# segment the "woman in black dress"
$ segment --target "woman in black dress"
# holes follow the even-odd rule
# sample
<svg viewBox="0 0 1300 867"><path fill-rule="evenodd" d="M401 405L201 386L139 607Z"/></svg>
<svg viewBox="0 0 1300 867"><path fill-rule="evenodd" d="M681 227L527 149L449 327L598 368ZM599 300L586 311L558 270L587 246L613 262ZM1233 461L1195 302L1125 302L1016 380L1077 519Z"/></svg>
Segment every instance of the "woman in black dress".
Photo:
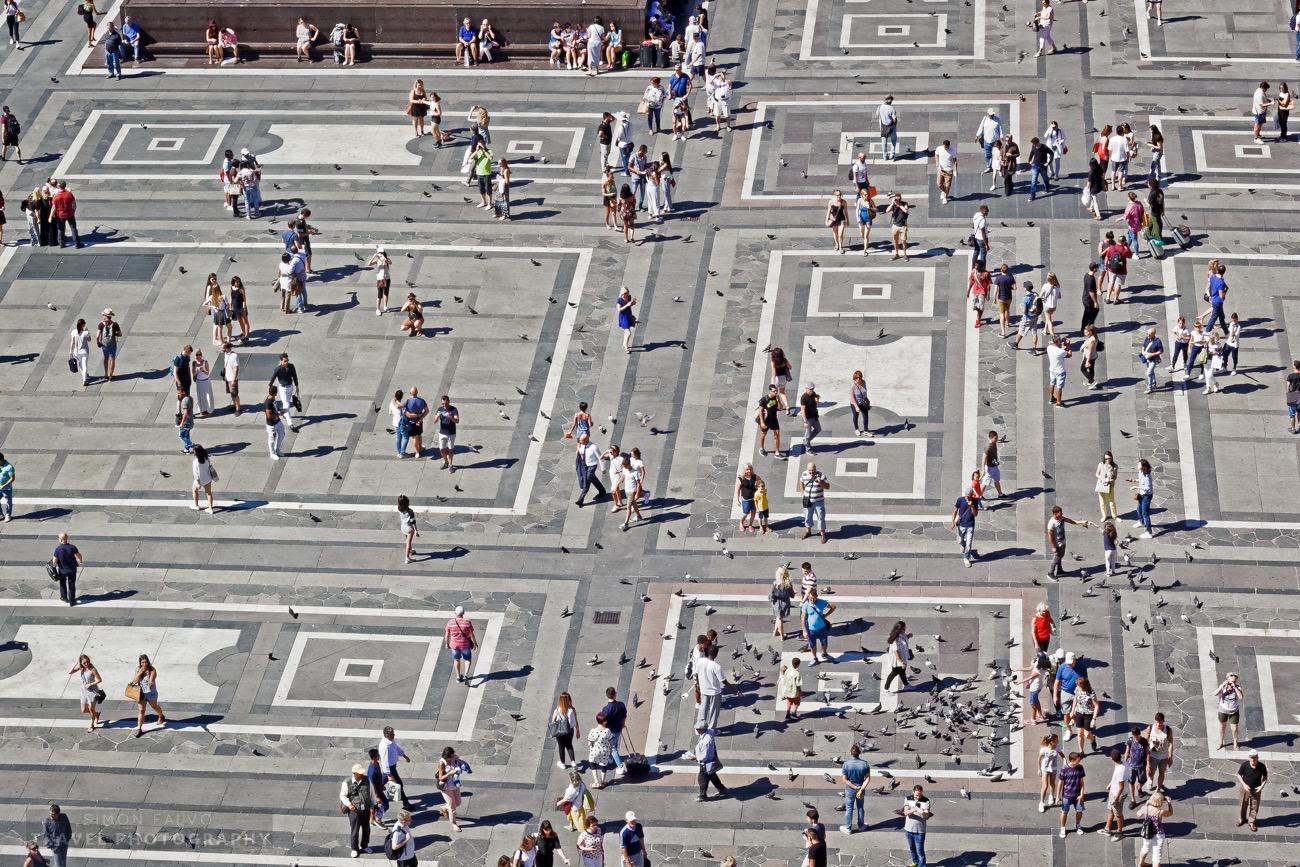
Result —
<svg viewBox="0 0 1300 867"><path fill-rule="evenodd" d="M536 852L535 867L554 867L556 853L562 859L565 865L569 865L571 861L563 851L562 842L549 820L542 820L536 839Z"/></svg>
<svg viewBox="0 0 1300 867"><path fill-rule="evenodd" d="M417 79L414 84L409 94L406 112L412 119L414 133L417 138L425 135L425 119L429 110L429 98L422 79Z"/></svg>
<svg viewBox="0 0 1300 867"><path fill-rule="evenodd" d="M825 225L831 230L835 243L835 252L844 254L843 237L844 229L847 223L848 217L847 205L840 190L835 190L832 195L827 208L825 219Z"/></svg>
<svg viewBox="0 0 1300 867"><path fill-rule="evenodd" d="M36 203L40 240L40 246L56 246L55 229L55 223L52 217L52 203L50 194L47 188L41 187L39 199Z"/></svg>

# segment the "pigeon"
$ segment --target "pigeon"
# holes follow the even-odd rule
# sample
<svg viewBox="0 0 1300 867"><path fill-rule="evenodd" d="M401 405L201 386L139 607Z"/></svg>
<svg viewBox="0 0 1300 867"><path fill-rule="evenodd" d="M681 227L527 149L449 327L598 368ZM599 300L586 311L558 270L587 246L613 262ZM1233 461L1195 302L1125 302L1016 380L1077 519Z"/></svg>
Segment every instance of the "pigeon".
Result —
<svg viewBox="0 0 1300 867"><path fill-rule="evenodd" d="M159 474L164 478L170 478L171 474L159 468Z"/></svg>
<svg viewBox="0 0 1300 867"><path fill-rule="evenodd" d="M290 605L288 608L288 612L292 618L297 619L299 616Z"/></svg>

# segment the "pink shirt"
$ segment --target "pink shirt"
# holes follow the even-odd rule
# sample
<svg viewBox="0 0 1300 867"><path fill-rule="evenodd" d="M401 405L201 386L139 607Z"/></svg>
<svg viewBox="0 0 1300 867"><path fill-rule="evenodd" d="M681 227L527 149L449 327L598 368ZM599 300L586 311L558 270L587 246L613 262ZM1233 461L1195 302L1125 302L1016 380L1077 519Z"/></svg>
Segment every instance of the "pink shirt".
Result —
<svg viewBox="0 0 1300 867"><path fill-rule="evenodd" d="M455 617L447 623L445 631L448 646L455 650L465 650L471 648L474 631L473 624L465 617Z"/></svg>
<svg viewBox="0 0 1300 867"><path fill-rule="evenodd" d="M1125 221L1129 228L1136 232L1141 228L1144 214L1144 207L1139 201L1132 201L1127 206L1124 212Z"/></svg>

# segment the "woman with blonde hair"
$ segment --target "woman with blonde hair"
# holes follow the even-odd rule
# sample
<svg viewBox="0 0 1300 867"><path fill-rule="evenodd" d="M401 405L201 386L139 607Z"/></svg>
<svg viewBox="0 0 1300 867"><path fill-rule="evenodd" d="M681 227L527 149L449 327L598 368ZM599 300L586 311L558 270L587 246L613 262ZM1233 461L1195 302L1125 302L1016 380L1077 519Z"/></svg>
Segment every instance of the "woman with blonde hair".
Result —
<svg viewBox="0 0 1300 867"><path fill-rule="evenodd" d="M1101 520L1105 521L1108 517L1117 520L1118 516L1114 491L1118 473L1118 468L1115 462L1111 451L1106 451L1096 468L1095 475L1096 482L1095 489L1098 497L1101 514Z"/></svg>
<svg viewBox="0 0 1300 867"><path fill-rule="evenodd" d="M77 674L81 682L81 709L83 713L89 713L91 720L87 732L93 732L100 721L98 705L106 695L100 687L102 677L88 655L83 653L79 656L76 664L70 669L69 674Z"/></svg>
<svg viewBox="0 0 1300 867"><path fill-rule="evenodd" d="M769 599L772 605L774 616L774 622L773 635L784 640L784 622L790 611L795 592L791 581L788 567L784 564L780 564L777 568L769 595Z"/></svg>
<svg viewBox="0 0 1300 867"><path fill-rule="evenodd" d="M161 728L167 721L158 701L157 671L146 654L140 654L138 661L138 666L129 685L137 690L138 715L137 720L136 738L142 737L146 708L151 706L157 715L157 723Z"/></svg>
<svg viewBox="0 0 1300 867"><path fill-rule="evenodd" d="M208 288L208 297L204 305L211 319L212 329L212 342L214 346L220 346L226 341L231 339L231 326L230 305L214 275L213 281Z"/></svg>
<svg viewBox="0 0 1300 867"><path fill-rule="evenodd" d="M589 813L595 810L596 804L594 797L585 784L581 775L577 769L571 769L568 774L569 784L564 793L555 805L566 813L570 830L575 831L582 831L586 826L587 818Z"/></svg>
<svg viewBox="0 0 1300 867"><path fill-rule="evenodd" d="M557 768L576 768L576 756L573 746L574 738L580 736L578 718L570 694L566 691L559 694L548 728L557 745ZM565 762L566 752L570 761Z"/></svg>

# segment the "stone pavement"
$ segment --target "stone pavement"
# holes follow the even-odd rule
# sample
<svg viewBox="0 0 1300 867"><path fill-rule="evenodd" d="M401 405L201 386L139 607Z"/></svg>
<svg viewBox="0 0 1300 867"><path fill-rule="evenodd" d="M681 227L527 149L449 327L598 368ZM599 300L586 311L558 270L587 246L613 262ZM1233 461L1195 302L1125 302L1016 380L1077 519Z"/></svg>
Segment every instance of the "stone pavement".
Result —
<svg viewBox="0 0 1300 867"><path fill-rule="evenodd" d="M1300 229L1293 204L1300 158L1295 141L1252 143L1246 110L1255 84L1293 62L1286 4L1236 11L1177 5L1159 27L1135 4L1065 2L1057 10L1058 55L1035 60L1030 1L716 0L710 51L736 81L734 133L714 133L696 93L697 129L686 143L634 134L678 167L674 214L629 245L601 222L595 125L601 111L633 111L646 79L640 70L589 79L553 70L141 66L105 82L71 9L29 9L29 46L0 60L8 102L22 122L25 163L0 167L12 241L25 239L19 201L52 174L77 193L83 251L6 246L0 254L0 449L17 466L16 519L0 529L0 853L12 860L56 799L75 823L74 864L350 864L338 784L389 724L405 747L422 864L492 865L554 809L565 782L545 726L557 692L573 694L584 735L611 684L630 705L629 740L656 764L650 780L614 782L597 800L611 866L619 816L637 810L658 864L799 864L805 803L820 808L837 864L907 864L900 795L920 781L933 797L930 863L973 866L1135 862L1139 840L1055 836L1056 814L1036 811L1038 727L1003 712L970 731L943 719L952 702L1017 708L1024 696L1000 673L1029 664L1033 607L1046 600L1103 699L1098 738L1106 748L1161 710L1175 729L1169 864L1294 864L1298 706L1287 685L1300 663L1298 440L1287 433L1282 396L1300 310L1291 287ZM972 326L965 291L970 214L989 204L993 263L1038 286L1054 270L1065 288L1056 324L1077 339L1081 277L1124 197L1105 193L1106 224L1089 221L1077 201L1093 129L1118 122L1164 130L1169 225L1191 226L1194 246L1132 261L1124 305L1102 309L1098 391L1086 391L1072 360L1065 410L1047 404L1045 360ZM207 273L249 286L252 336L240 349L246 407L286 351L302 377L303 423L272 464L258 415L231 414L224 393L193 433L220 469L215 516L188 509L189 458L179 453L166 365L186 342L216 358L200 297ZM1136 355L1141 333L1199 313L1205 265L1223 260L1242 328L1239 371L1208 397L1161 368L1159 390L1145 396ZM1121 576L1104 578L1095 530L1070 527L1069 577L1047 580L1043 528L1052 505L1094 521L1093 467L1109 448L1129 479L1140 457L1154 464L1156 539L1128 542ZM773 637L767 590L776 565L809 559L836 606L830 665L805 668L805 721L783 725L774 680L801 642ZM801 420L781 417L789 462L760 454L753 417L773 345L795 364L791 395L815 381L824 429L812 456L830 479L828 543L800 539ZM599 444L641 449L650 503L626 533L606 502L574 506L573 442L563 437L579 401L590 403ZM974 127L990 106L1025 145L1056 119L1071 143L1060 185L1033 202L986 188ZM731 798L696 804L686 659L695 634L717 628L730 681L718 738ZM912 201L909 260L891 258L887 220L877 220L865 258L854 223L847 255L831 253L824 206L857 150L869 153L873 186ZM387 401L413 385L460 408L455 472L395 456ZM465 112L478 102L492 111L493 150L514 164L513 222L494 223L461 180ZM1005 499L980 514L975 566L964 569L947 520L991 429L999 431ZM283 315L270 287L287 218L306 205L317 228L309 313ZM116 381L82 388L65 366L68 329L111 305L124 329ZM263 218L237 221L218 205L220 153L247 146L265 162ZM875 770L866 834L839 834L837 762L856 739ZM375 317L368 257L378 243L393 255L393 304L413 291L426 307L425 336L402 337L396 316ZM137 738L123 688L138 652L154 657L168 723ZM442 94L456 147L412 140L402 106L414 76ZM1257 834L1235 825L1234 775L1248 748L1259 749L1272 774ZM439 817L433 766L447 744L470 762L461 834ZM63 529L86 556L79 607L63 607L41 567ZM735 477L748 462L768 483L773 533L738 534ZM67 668L84 650L105 674L107 727L89 735ZM457 684L441 631L455 606L464 604L482 642L469 685ZM882 692L884 636L902 618L914 634L914 691ZM1212 689L1232 670L1245 687L1241 750L1219 748ZM941 205L927 155L948 138L961 158L952 204ZM882 161L874 108L890 92L900 115L898 161ZM871 386L873 439L856 435L846 402L855 368ZM415 563L404 565L394 500L406 493L421 515ZM624 284L638 300L634 352L623 353L612 300ZM1088 755L1088 829L1101 825L1107 760Z"/></svg>

